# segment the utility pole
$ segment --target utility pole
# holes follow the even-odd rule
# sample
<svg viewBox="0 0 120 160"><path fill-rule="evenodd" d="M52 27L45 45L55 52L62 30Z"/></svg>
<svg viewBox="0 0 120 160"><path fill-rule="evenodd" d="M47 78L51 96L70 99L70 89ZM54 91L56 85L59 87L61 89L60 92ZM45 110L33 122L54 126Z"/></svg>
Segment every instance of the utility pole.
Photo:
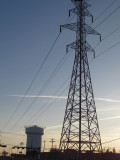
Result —
<svg viewBox="0 0 120 160"><path fill-rule="evenodd" d="M95 53L91 46L88 43L86 39L87 34L90 34L99 35L101 41L101 35L85 23L85 17L87 16L91 17L91 18L93 22L93 17L87 8L91 5L87 4L88 0L71 0L75 6L76 7L72 9L69 11L69 15L71 12L77 15L77 21L78 22L69 24L61 25L60 29L61 31L61 28L66 28L76 32L76 38L75 42L71 43L72 44L67 45L67 52L69 47L75 50L75 56L72 74L70 84L68 96L65 113L62 130L61 135L60 144L59 148L63 151L68 150L76 150L78 153L77 159L82 160L82 153L89 152L89 153L94 152L100 152L102 149L101 140L98 122L95 103L92 85L89 67L88 58L88 53L92 51L95 58Z"/></svg>
<svg viewBox="0 0 120 160"><path fill-rule="evenodd" d="M56 142L53 138L52 138L50 142L52 143L52 147L51 147L53 150L53 143Z"/></svg>

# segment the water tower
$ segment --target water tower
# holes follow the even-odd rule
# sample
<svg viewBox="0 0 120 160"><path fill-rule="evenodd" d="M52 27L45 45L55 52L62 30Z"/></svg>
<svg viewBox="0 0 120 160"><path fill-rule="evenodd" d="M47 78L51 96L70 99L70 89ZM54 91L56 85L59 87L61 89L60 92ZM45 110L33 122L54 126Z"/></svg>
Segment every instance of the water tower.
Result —
<svg viewBox="0 0 120 160"><path fill-rule="evenodd" d="M42 136L44 133L44 128L39 127L35 125L36 126L33 126L25 127L26 130L25 131L27 135L26 151L27 154L29 151L33 151L34 150L40 152L41 152L42 140Z"/></svg>

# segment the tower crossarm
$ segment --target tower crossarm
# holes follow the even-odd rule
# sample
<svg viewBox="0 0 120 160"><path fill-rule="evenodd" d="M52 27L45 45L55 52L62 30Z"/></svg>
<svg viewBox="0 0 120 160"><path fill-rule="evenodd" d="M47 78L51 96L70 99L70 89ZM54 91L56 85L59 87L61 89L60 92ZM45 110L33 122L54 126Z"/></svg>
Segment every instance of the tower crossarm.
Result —
<svg viewBox="0 0 120 160"><path fill-rule="evenodd" d="M75 31L77 31L77 28L78 24L76 23L72 23L70 24L60 25L60 31L61 33L61 28L65 28Z"/></svg>
<svg viewBox="0 0 120 160"><path fill-rule="evenodd" d="M100 40L101 40L101 34L96 31L92 28L86 24L85 23L84 32L88 33L86 34L90 34L99 35L100 36Z"/></svg>
<svg viewBox="0 0 120 160"><path fill-rule="evenodd" d="M78 2L83 1L83 0L71 0L76 7L80 6L80 3ZM90 1L88 0L84 0L84 1L83 4L84 8L87 8L91 6L91 5L85 2Z"/></svg>
<svg viewBox="0 0 120 160"><path fill-rule="evenodd" d="M83 16L87 16L92 18L92 22L93 22L93 18L92 14L87 10L89 9L85 9L84 13L83 11ZM71 12L77 14L79 14L79 8L77 7L75 8L74 8L70 10L69 11L69 16Z"/></svg>
<svg viewBox="0 0 120 160"><path fill-rule="evenodd" d="M77 50L80 46L79 47L80 43L80 40L79 40L77 41L76 41L68 45L67 45L66 49L66 53L68 53L68 48L73 48L71 49ZM93 52L95 58L95 53L94 49L90 46L88 42L86 41L85 45L84 43L83 46L83 51Z"/></svg>
<svg viewBox="0 0 120 160"><path fill-rule="evenodd" d="M80 25L78 21L77 23L66 24L64 25L60 25L60 31L61 33L61 28L66 28L77 32L79 28ZM96 31L88 25L86 23L83 28L83 33L90 34L99 35L100 37L100 41L101 39L101 34Z"/></svg>

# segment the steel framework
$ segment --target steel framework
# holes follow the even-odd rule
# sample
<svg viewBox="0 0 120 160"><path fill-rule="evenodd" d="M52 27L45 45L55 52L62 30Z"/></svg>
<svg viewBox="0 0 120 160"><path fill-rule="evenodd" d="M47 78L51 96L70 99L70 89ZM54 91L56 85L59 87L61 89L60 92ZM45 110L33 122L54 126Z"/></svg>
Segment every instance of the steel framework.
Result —
<svg viewBox="0 0 120 160"><path fill-rule="evenodd" d="M89 67L88 58L87 56L88 52L93 52L95 58L95 53L91 46L87 43L86 39L86 35L89 34L99 35L101 40L101 35L85 23L85 17L88 16L92 18L93 21L93 18L91 14L88 10L89 5L90 6L87 2L89 0L71 0L75 6L75 8L70 10L70 12L75 13L77 16L77 23L66 24L60 26L71 30L72 30L76 32L76 41L66 46L68 51L68 47L74 49L75 51L75 58L73 68L70 85L68 96L65 113L64 119L61 136L60 143L60 150L70 150L70 149L78 151L79 155L78 155L80 160L81 154L87 151L97 152L100 152L102 149L100 134L96 110L94 97L91 80L90 72Z"/></svg>

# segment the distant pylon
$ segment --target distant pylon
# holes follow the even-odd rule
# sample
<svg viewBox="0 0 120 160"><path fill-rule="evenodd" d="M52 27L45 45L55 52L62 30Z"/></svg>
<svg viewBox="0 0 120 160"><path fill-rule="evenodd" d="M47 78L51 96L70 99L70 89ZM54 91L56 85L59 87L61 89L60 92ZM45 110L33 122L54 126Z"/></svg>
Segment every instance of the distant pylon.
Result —
<svg viewBox="0 0 120 160"><path fill-rule="evenodd" d="M53 143L56 142L56 141L52 138L50 142L52 143L51 149L52 148L53 150Z"/></svg>
<svg viewBox="0 0 120 160"><path fill-rule="evenodd" d="M94 96L93 92L91 79L89 67L88 58L87 56L88 52L93 52L95 58L95 53L91 46L87 43L86 39L86 35L88 34L92 34L99 35L101 41L101 35L85 23L85 17L87 16L91 17L93 22L93 18L91 14L87 9L90 5L86 2L89 0L71 0L75 6L75 8L71 9L69 13L75 13L77 16L77 23L66 24L60 26L71 30L72 30L76 32L76 41L68 45L67 46L67 51L69 47L75 50L75 58L73 68L70 85L68 96L65 113L64 119L61 136L60 143L60 150L66 150L70 149L78 151L78 158L81 159L81 154L87 152L87 151L94 152L100 152L102 149L100 134L95 104Z"/></svg>

